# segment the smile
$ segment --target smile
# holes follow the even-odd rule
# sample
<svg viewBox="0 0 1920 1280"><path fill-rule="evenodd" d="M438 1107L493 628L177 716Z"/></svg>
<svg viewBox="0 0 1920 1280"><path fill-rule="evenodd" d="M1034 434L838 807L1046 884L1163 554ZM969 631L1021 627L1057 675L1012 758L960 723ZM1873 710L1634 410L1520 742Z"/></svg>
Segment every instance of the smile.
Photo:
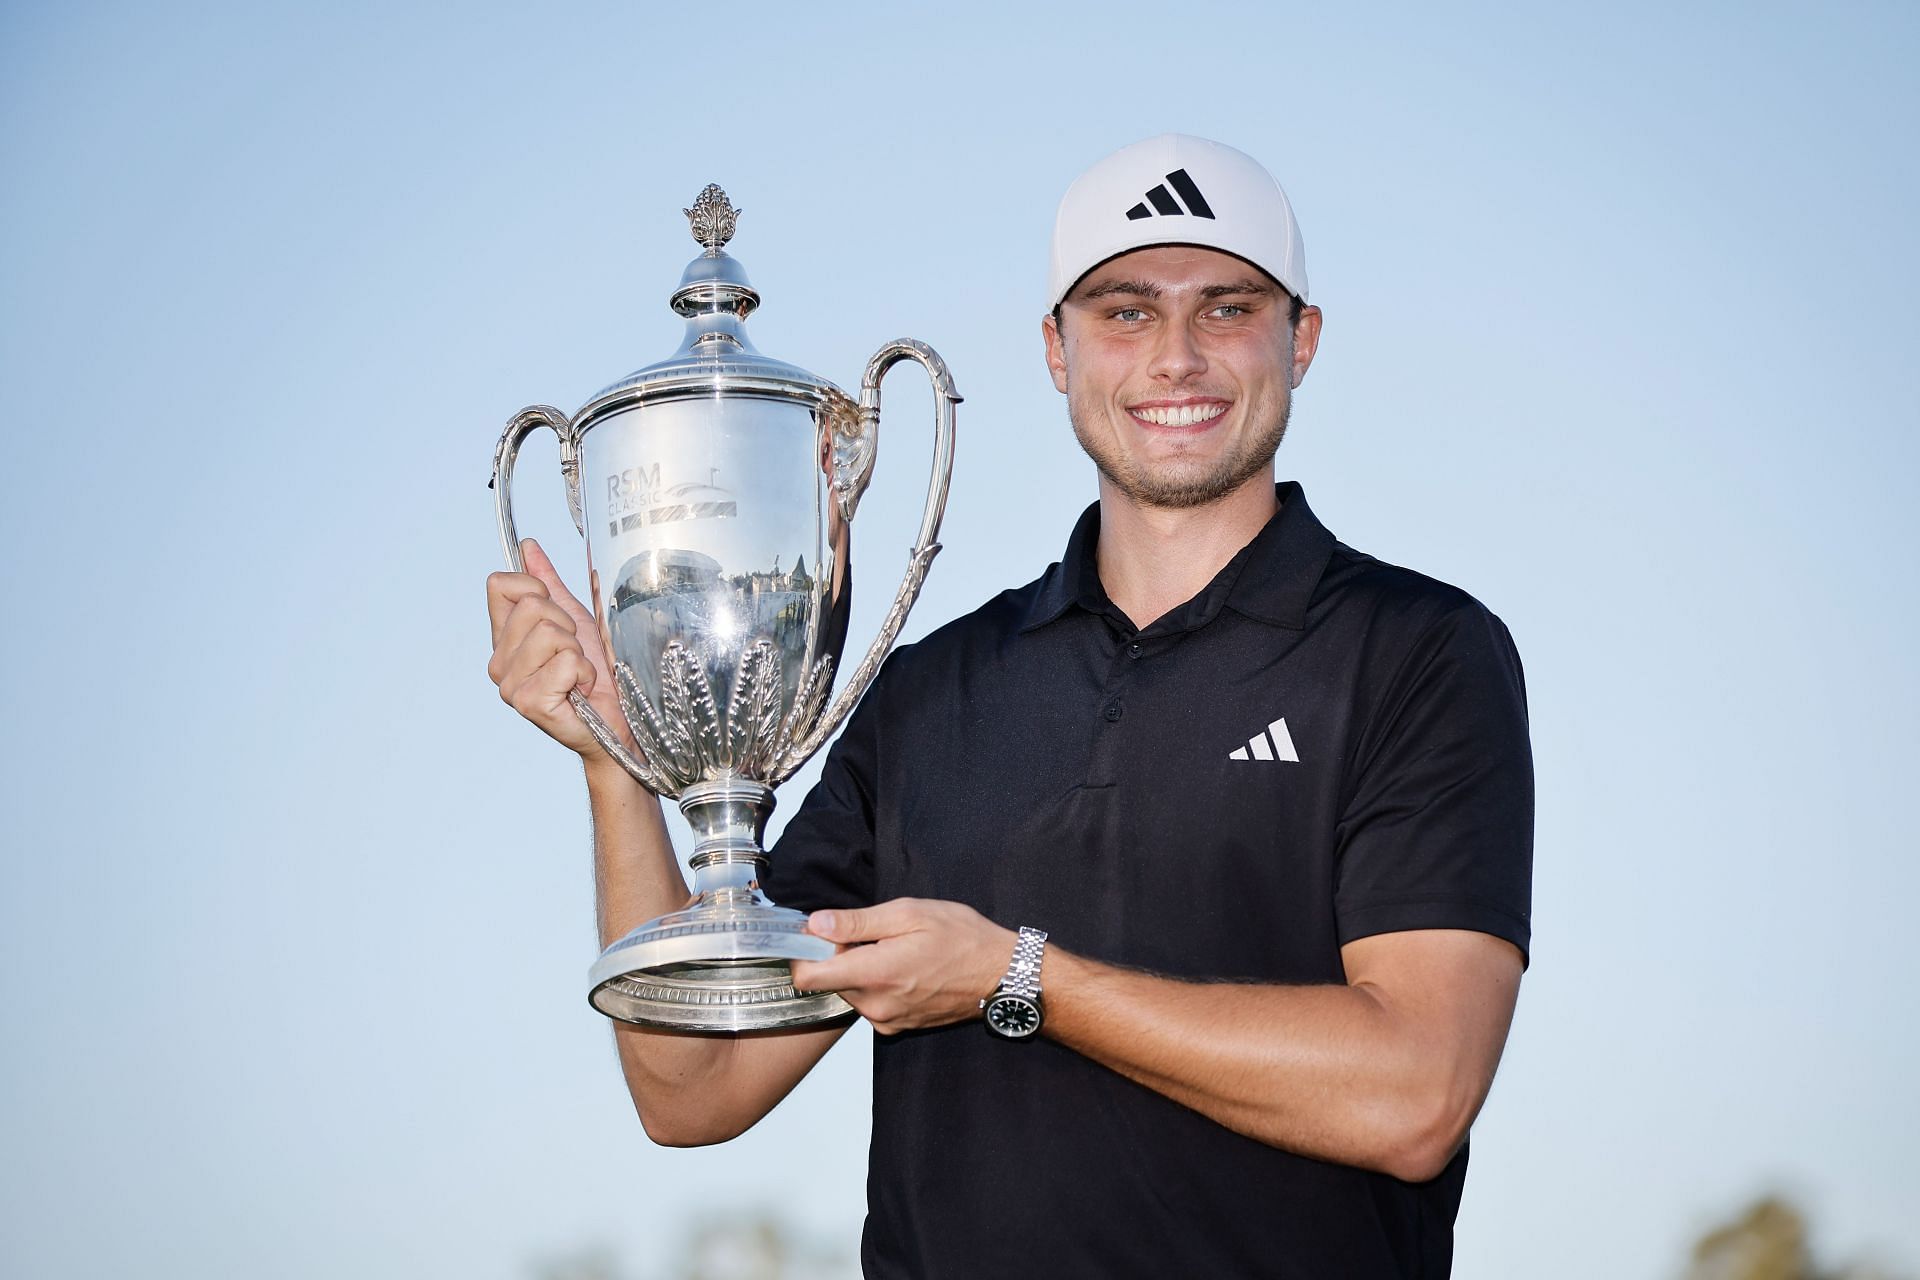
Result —
<svg viewBox="0 0 1920 1280"><path fill-rule="evenodd" d="M1129 411L1132 415L1149 424L1160 426L1185 427L1204 424L1224 414L1229 407L1228 402L1216 401L1162 406L1134 406Z"/></svg>

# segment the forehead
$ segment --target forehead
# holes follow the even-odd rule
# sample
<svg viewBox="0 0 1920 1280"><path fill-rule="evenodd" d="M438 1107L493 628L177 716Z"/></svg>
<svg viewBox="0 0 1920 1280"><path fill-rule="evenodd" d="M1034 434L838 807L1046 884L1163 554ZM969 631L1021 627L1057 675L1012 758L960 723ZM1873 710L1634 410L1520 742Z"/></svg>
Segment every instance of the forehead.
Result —
<svg viewBox="0 0 1920 1280"><path fill-rule="evenodd" d="M1089 271L1069 292L1067 302L1083 299L1091 292L1119 285L1138 284L1166 293L1205 288L1218 288L1245 284L1262 291L1282 292L1281 287L1259 268L1236 256L1202 246L1166 245L1134 250L1111 258Z"/></svg>

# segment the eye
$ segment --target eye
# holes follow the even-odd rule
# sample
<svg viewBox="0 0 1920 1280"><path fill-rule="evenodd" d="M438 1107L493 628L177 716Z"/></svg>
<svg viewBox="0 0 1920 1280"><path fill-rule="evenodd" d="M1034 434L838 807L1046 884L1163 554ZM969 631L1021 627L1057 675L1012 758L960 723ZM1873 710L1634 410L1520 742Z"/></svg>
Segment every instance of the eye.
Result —
<svg viewBox="0 0 1920 1280"><path fill-rule="evenodd" d="M1247 310L1242 304L1222 304L1214 309L1212 313L1216 318L1231 319L1247 314Z"/></svg>
<svg viewBox="0 0 1920 1280"><path fill-rule="evenodd" d="M1143 309L1135 307L1122 307L1110 313L1110 318L1128 324L1137 323L1146 319L1146 313Z"/></svg>

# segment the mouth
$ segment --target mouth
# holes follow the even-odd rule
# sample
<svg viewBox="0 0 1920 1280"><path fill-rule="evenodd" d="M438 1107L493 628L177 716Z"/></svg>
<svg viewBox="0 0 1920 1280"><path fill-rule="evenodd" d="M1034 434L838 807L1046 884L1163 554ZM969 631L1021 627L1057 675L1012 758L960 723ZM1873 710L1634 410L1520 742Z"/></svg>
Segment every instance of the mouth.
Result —
<svg viewBox="0 0 1920 1280"><path fill-rule="evenodd" d="M1129 414L1141 423L1156 427L1187 428L1204 427L1221 417L1231 406L1231 401L1209 398L1176 401L1159 400L1139 403L1128 407Z"/></svg>

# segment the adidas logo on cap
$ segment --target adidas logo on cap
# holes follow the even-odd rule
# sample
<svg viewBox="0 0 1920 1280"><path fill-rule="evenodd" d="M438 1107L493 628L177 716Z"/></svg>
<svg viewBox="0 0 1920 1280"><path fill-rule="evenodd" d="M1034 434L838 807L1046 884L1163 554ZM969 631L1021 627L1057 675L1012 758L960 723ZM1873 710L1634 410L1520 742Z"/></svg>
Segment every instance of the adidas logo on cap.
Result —
<svg viewBox="0 0 1920 1280"><path fill-rule="evenodd" d="M1132 206L1126 213L1127 219L1136 221L1154 216L1154 210L1165 217L1190 213L1194 216L1212 220L1216 216L1186 169L1178 169L1166 175L1166 184L1155 186L1146 192L1145 200ZM1170 184L1187 206L1183 209L1168 190ZM1152 211L1148 207L1148 201L1153 205Z"/></svg>

